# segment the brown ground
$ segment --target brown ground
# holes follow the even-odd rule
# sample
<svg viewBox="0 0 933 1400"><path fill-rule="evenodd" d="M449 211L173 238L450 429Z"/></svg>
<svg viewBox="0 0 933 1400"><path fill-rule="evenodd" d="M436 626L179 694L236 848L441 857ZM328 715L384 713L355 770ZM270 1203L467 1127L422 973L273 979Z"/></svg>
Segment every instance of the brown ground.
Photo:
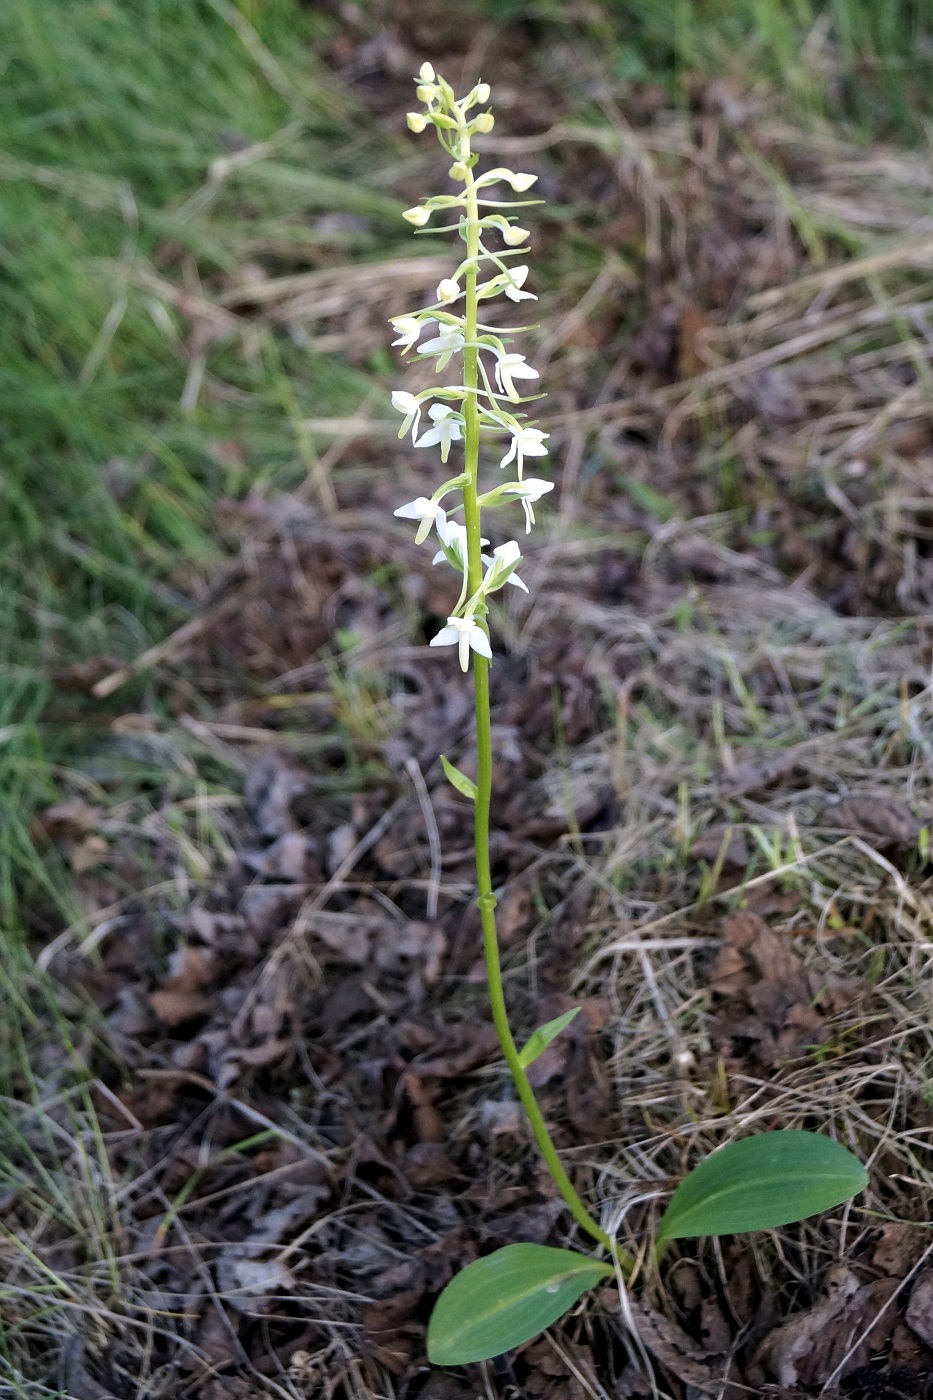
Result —
<svg viewBox="0 0 933 1400"><path fill-rule="evenodd" d="M568 1240L568 1218L537 1161L499 1058L485 1003L471 885L470 808L442 779L438 753L471 770L471 697L451 657L425 649L451 601L448 581L389 512L426 483L426 464L378 426L341 437L303 497L229 505L220 526L241 561L213 591L200 634L168 649L151 670L152 710L115 719L92 771L104 787L123 754L204 775L198 797L168 811L74 796L44 814L45 835L73 865L86 921L42 936L66 1017L83 1029L73 1055L91 1074L90 1100L60 1082L44 1133L24 1115L23 1156L64 1195L82 1193L81 1230L26 1190L0 1202L4 1228L35 1241L36 1273L16 1262L13 1285L66 1279L76 1302L57 1324L58 1358L38 1346L25 1366L77 1397L559 1397L923 1396L933 1364L933 1246L928 1231L931 1037L929 822L931 811L930 643L933 626L933 428L929 406L930 310L923 174L910 158L796 130L756 96L708 87L677 114L646 88L623 110L605 96L597 129L572 110L555 52L537 77L507 45L470 58L503 93L494 158L539 171L548 206L536 214L535 257L546 283L530 358L541 369L558 487L522 572L532 591L494 619L495 861L512 1018L520 1033L578 1003L584 1011L533 1072L574 1178L643 1264L624 1306L608 1287L546 1337L493 1364L444 1374L426 1366L423 1331L433 1300L456 1268L503 1242ZM852 1206L778 1233L679 1246L657 1277L642 1253L647 1226L698 1155L738 1133L783 1125L832 1131L870 1165L872 1188ZM380 120L398 127L409 93L387 48L358 80ZM385 340L384 317L406 308L389 297L332 316L359 361ZM34 1073L56 1077L57 1042L34 1047ZM279 316L299 315L285 290L267 301Z"/></svg>

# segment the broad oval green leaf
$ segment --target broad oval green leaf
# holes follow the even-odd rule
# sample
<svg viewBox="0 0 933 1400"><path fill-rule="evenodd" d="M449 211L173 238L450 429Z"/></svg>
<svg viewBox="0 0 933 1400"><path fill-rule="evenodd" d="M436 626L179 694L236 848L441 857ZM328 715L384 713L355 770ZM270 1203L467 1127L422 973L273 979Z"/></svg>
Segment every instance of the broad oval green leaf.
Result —
<svg viewBox="0 0 933 1400"><path fill-rule="evenodd" d="M454 788L462 795L475 802L477 790L476 785L471 779L448 760L445 756L441 754L440 761L445 775Z"/></svg>
<svg viewBox="0 0 933 1400"><path fill-rule="evenodd" d="M659 1248L671 1239L738 1233L781 1226L831 1208L851 1198L868 1184L868 1174L861 1164L845 1147L825 1136L796 1129L763 1133L727 1145L712 1153L689 1174L675 1192L660 1223L656 1243Z"/></svg>
<svg viewBox="0 0 933 1400"><path fill-rule="evenodd" d="M551 1042L569 1025L582 1008L577 1007L542 1025L533 1032L519 1054L519 1062L525 1069L534 1062L544 1051Z"/></svg>
<svg viewBox="0 0 933 1400"><path fill-rule="evenodd" d="M553 1323L587 1291L613 1272L611 1265L572 1251L531 1244L508 1245L472 1263L454 1277L438 1298L427 1331L428 1360L437 1365L457 1365L489 1359L524 1343Z"/></svg>

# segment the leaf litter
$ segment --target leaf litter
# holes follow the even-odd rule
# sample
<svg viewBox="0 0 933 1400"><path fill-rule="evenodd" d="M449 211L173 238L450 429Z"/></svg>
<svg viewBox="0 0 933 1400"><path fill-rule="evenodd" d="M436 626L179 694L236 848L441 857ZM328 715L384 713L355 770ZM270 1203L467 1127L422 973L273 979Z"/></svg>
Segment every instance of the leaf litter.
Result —
<svg viewBox="0 0 933 1400"><path fill-rule="evenodd" d="M871 1164L872 1188L854 1207L768 1236L677 1245L661 1278L644 1262L631 1299L602 1288L590 1308L484 1372L487 1394L553 1396L925 1395L933 1362L933 1272L924 1223L929 1196L930 894L927 842L933 787L930 729L930 413L902 326L924 324L923 253L902 249L889 284L836 260L812 271L805 253L845 222L897 240L916 215L917 190L890 154L866 216L861 166L840 139L808 137L775 114L713 87L676 115L648 98L627 123L573 132L552 89L528 84L509 121L565 204L590 210L593 244L625 261L597 298L573 278L552 292L554 430L578 476L563 488L559 526L528 558L549 586L501 620L509 644L493 671L496 773L494 856L511 1004L526 1032L580 1004L582 1012L532 1066L545 1110L578 1187L602 1201L628 1249L702 1151L762 1127L829 1130ZM157 657L158 715L118 717L99 746L93 803L74 790L41 817L45 840L72 868L80 917L65 933L36 920L90 1099L65 1089L60 1054L40 1029L33 1058L49 1132L27 1107L7 1121L10 1188L1 1199L12 1328L30 1381L52 1373L30 1342L40 1277L82 1304L49 1323L75 1394L410 1396L436 1400L477 1393L471 1379L427 1372L423 1332L433 1299L458 1268L502 1243L560 1241L567 1226L502 1072L481 986L469 805L445 783L437 754L473 774L470 697L423 645L448 606L436 572L383 517L419 467L359 433L327 519L297 500L266 529L263 503L227 510L223 526L242 559L212 620ZM113 761L154 755L222 799L118 797ZM403 95L390 45L366 57L373 105L394 117ZM306 328L315 308L271 281L247 313ZM343 308L353 346L381 345L379 324ZM794 186L793 207L765 172L773 166ZM541 240L556 252L562 231L544 224Z"/></svg>

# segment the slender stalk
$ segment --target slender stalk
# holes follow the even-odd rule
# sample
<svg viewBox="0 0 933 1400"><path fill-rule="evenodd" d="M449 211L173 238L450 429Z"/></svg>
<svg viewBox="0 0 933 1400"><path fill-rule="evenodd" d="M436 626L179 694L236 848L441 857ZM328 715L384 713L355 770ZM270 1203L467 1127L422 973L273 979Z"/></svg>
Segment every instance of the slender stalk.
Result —
<svg viewBox="0 0 933 1400"><path fill-rule="evenodd" d="M523 1065L510 1028L504 993L495 917L496 898L493 890L489 849L492 776L492 750L488 659L473 653L478 770L475 801L475 853L478 893L488 986L493 1018L501 1048L539 1149L558 1190L581 1228L612 1253L614 1243L586 1208L560 1160ZM467 258L469 265L465 275L464 386L467 390L464 407L464 473L469 479L463 488L464 517L467 533L469 593L474 595L482 582L481 527L478 488L479 419L477 398L478 352L475 343L477 332L477 264L480 242L479 213L472 169L465 183L467 215ZM461 160L469 162L469 135L464 129L461 140ZM624 1270L632 1262L617 1256Z"/></svg>

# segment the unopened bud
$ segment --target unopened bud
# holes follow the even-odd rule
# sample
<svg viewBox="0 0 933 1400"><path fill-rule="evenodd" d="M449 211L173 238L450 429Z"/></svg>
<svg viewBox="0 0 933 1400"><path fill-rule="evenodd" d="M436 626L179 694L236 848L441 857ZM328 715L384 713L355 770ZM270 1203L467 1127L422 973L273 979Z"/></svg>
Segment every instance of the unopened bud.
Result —
<svg viewBox="0 0 933 1400"><path fill-rule="evenodd" d="M464 162L457 161L450 168L448 174L451 179L459 181L465 181L468 176L468 168Z"/></svg>
<svg viewBox="0 0 933 1400"><path fill-rule="evenodd" d="M402 217L411 224L417 227L422 227L427 224L430 218L430 214L428 210L420 206L416 206L404 211Z"/></svg>
<svg viewBox="0 0 933 1400"><path fill-rule="evenodd" d="M430 104L434 99L436 95L436 88L432 85L423 84L416 87L416 95L418 100L426 104Z"/></svg>
<svg viewBox="0 0 933 1400"><path fill-rule="evenodd" d="M412 112L407 113L406 119L408 128L415 133L421 133L426 129L427 121L424 115L418 112Z"/></svg>
<svg viewBox="0 0 933 1400"><path fill-rule="evenodd" d="M511 247L517 247L529 237L529 231L518 226L509 226L502 234L504 242Z"/></svg>
<svg viewBox="0 0 933 1400"><path fill-rule="evenodd" d="M419 76L424 83L433 83L435 79L435 71L433 67L429 62L425 61L421 66L419 72Z"/></svg>
<svg viewBox="0 0 933 1400"><path fill-rule="evenodd" d="M479 113L472 123L473 130L481 134L486 134L492 131L494 124L494 118L491 112Z"/></svg>
<svg viewBox="0 0 933 1400"><path fill-rule="evenodd" d="M536 182L538 177L534 175L526 173L517 173L512 175L511 182L512 188L516 191L522 192L528 189Z"/></svg>
<svg viewBox="0 0 933 1400"><path fill-rule="evenodd" d="M488 101L491 93L490 85L484 82L477 85L475 89L475 95L477 103L484 103Z"/></svg>
<svg viewBox="0 0 933 1400"><path fill-rule="evenodd" d="M437 287L437 297L438 301L445 304L454 301L460 294L460 288L458 283L454 280L449 278L441 280Z"/></svg>

